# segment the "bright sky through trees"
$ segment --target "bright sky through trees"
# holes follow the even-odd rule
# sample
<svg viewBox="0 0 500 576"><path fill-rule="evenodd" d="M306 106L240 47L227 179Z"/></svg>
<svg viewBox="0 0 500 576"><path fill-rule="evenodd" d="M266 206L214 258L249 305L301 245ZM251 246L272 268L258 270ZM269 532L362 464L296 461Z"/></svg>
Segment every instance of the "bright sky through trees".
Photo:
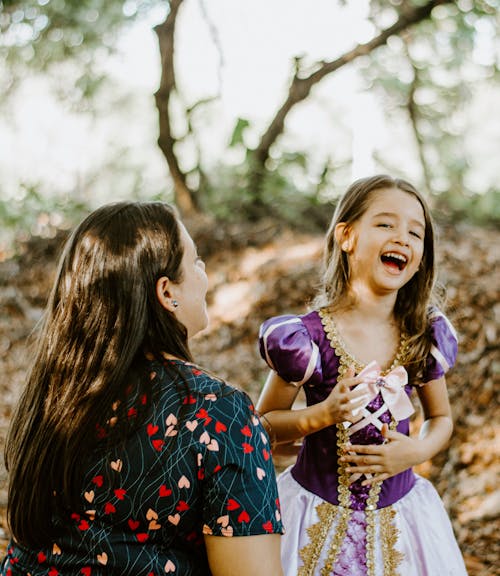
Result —
<svg viewBox="0 0 500 576"><path fill-rule="evenodd" d="M102 63L112 82L96 102L96 110L85 113L76 112L53 96L54 82L43 78L29 78L21 87L12 106L0 113L0 170L2 174L2 194L19 198L19 184L38 186L47 193L61 192L81 194L84 199L99 203L116 194L116 189L132 188L131 179L148 194L159 193L166 188L167 169L156 145L157 119L153 96L159 82L159 60L157 40L150 27L164 18L163 10L137 24L120 39L118 54ZM303 57L304 64L333 59L356 43L366 41L373 33L372 25L367 21L368 1L349 2L341 11L334 1L312 0L305 5L301 0L252 1L218 0L214 2L191 1L185 3L179 20L176 39L176 68L178 89L186 107L203 98L220 97L199 111L199 147L207 166L241 161L240 152L226 148L237 117L249 119L250 125L245 134L249 146L255 145L261 132L286 94L295 56ZM359 176L375 170L374 152L383 149L395 166L403 167L409 178L419 179L419 168L407 119L395 111L388 115L383 103L372 93L364 91L359 74L353 66L347 66L317 86L309 99L296 108L287 120L287 128L280 142L283 149L307 151L313 163L323 164L329 156L340 162L353 157L352 176ZM499 95L492 90L482 91L479 82L475 106L464 112L463 127L467 134L465 146L478 146L478 165L472 169L470 178L477 189L488 188L496 170L481 151L486 141L492 157L498 157L500 125L498 115L484 122L484 112ZM474 59L485 62L494 52L492 30L482 29ZM186 171L195 160L193 146L180 143L179 156ZM135 2L125 2L124 10L133 13ZM62 79L56 89L71 92ZM186 127L179 122L179 135ZM307 187L307 179L297 184Z"/></svg>

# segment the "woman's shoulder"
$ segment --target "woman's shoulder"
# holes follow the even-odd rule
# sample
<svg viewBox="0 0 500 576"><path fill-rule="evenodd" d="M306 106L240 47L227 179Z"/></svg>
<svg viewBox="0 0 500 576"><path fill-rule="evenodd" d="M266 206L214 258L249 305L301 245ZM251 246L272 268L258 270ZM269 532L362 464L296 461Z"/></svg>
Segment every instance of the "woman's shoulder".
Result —
<svg viewBox="0 0 500 576"><path fill-rule="evenodd" d="M240 410L253 412L254 408L253 402L245 391L219 377L206 368L191 362L180 360L169 360L162 363L157 377L159 377L160 395L169 396L175 395L180 403L189 411L190 406L195 411L201 407L208 408L215 407L219 410Z"/></svg>
<svg viewBox="0 0 500 576"><path fill-rule="evenodd" d="M156 361L152 364L152 372L160 379L162 387L170 387L174 383L178 389L182 389L189 390L189 393L195 396L212 394L219 398L233 393L237 391L235 387L229 384L206 368L195 363L179 359L168 359L160 363Z"/></svg>

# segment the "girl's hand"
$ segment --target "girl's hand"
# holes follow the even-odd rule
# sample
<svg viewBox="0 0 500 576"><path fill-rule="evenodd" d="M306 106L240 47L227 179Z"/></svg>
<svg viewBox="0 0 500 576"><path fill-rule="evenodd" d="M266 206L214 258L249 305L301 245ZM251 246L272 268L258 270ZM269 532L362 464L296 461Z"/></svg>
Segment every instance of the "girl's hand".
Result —
<svg viewBox="0 0 500 576"><path fill-rule="evenodd" d="M348 421L354 423L362 418L360 408L366 404L367 398L365 387L362 385L363 377L354 377L354 368L349 368L344 378L338 381L326 399L322 402L326 417L332 424ZM355 385L356 389L352 390Z"/></svg>
<svg viewBox="0 0 500 576"><path fill-rule="evenodd" d="M348 447L349 452L342 456L339 460L353 464L347 468L347 473L355 473L372 474L371 478L363 481L361 485L369 485L375 482L381 482L407 469L421 461L421 456L419 451L420 441L409 437L398 432L389 430L388 426L384 423L381 432L385 440L383 444L377 445L353 445Z"/></svg>

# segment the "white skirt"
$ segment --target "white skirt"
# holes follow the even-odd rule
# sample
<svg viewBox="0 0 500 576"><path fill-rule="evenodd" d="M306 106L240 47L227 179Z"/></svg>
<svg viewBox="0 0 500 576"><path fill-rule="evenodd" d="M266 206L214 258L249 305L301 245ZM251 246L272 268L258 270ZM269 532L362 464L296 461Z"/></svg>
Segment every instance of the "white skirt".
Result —
<svg viewBox="0 0 500 576"><path fill-rule="evenodd" d="M392 522L399 534L394 548L404 556L395 571L402 576L468 576L461 553L457 544L450 521L439 496L432 484L418 475L416 483L409 493L391 506L395 512ZM282 562L285 576L297 576L303 563L299 552L311 542L307 528L320 522L316 507L324 502L322 498L308 491L295 481L288 468L277 478L283 519L286 533L282 538ZM367 576L365 545L365 512L353 511L350 517L347 533L331 574L335 576ZM327 536L326 543L313 572L314 576L320 576L336 525L333 524ZM375 562L375 576L384 576L384 563L380 544L375 546L374 554ZM380 512L376 510L377 519Z"/></svg>

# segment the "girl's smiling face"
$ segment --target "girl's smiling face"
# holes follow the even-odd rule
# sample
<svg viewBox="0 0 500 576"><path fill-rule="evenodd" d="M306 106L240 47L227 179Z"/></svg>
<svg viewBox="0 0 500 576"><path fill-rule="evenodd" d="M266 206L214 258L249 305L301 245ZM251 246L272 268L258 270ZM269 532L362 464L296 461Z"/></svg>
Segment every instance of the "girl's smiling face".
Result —
<svg viewBox="0 0 500 576"><path fill-rule="evenodd" d="M375 293L386 293L398 290L408 282L418 270L423 255L425 231L425 220L423 207L415 196L396 188L384 188L373 191L367 209L360 218L350 225L343 223L337 224L336 237L342 249L349 255L349 276L352 287L363 283Z"/></svg>

